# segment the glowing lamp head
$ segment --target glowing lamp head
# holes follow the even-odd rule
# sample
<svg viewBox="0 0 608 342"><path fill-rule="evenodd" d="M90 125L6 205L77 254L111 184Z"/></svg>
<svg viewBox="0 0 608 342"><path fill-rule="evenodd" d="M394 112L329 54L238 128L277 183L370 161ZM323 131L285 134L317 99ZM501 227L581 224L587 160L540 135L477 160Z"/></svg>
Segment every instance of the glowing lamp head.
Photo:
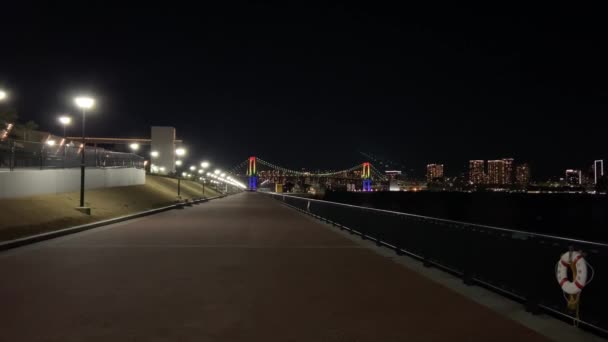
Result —
<svg viewBox="0 0 608 342"><path fill-rule="evenodd" d="M53 140L48 140L47 139L46 144L50 146L54 146L55 145L55 141Z"/></svg>
<svg viewBox="0 0 608 342"><path fill-rule="evenodd" d="M190 169L192 171L196 170L196 167L195 166L191 166Z"/></svg>
<svg viewBox="0 0 608 342"><path fill-rule="evenodd" d="M95 100L90 97L83 96L79 97L76 97L74 100L76 106L82 109L89 109L93 108L95 104Z"/></svg>
<svg viewBox="0 0 608 342"><path fill-rule="evenodd" d="M140 150L139 149L140 145L137 143L133 143L129 145L130 149L134 151Z"/></svg>
<svg viewBox="0 0 608 342"><path fill-rule="evenodd" d="M159 152L157 151L151 151L150 154L152 158L157 158L159 156Z"/></svg>
<svg viewBox="0 0 608 342"><path fill-rule="evenodd" d="M198 170L199 174L203 174L204 170L200 169Z"/></svg>
<svg viewBox="0 0 608 342"><path fill-rule="evenodd" d="M8 96L6 92L0 89L0 101L1 101L5 100Z"/></svg>
<svg viewBox="0 0 608 342"><path fill-rule="evenodd" d="M221 171L220 169L216 169L214 172L214 174L218 175L219 173L220 175Z"/></svg>
<svg viewBox="0 0 608 342"><path fill-rule="evenodd" d="M209 162L205 161L201 162L201 166L204 170L205 169L209 167Z"/></svg>
<svg viewBox="0 0 608 342"><path fill-rule="evenodd" d="M186 177L187 173L186 172L182 172L182 177Z"/></svg>
<svg viewBox="0 0 608 342"><path fill-rule="evenodd" d="M182 166L182 164L183 164L181 160L177 160L175 163L176 166Z"/></svg>
<svg viewBox="0 0 608 342"><path fill-rule="evenodd" d="M180 156L184 156L186 154L186 150L183 148L179 148L175 150L176 155L182 157Z"/></svg>
<svg viewBox="0 0 608 342"><path fill-rule="evenodd" d="M60 116L59 118L59 122L63 125L69 125L71 122L71 117L67 116Z"/></svg>
<svg viewBox="0 0 608 342"><path fill-rule="evenodd" d="M221 173L220 177L222 177L222 178L226 176L226 174L225 173Z"/></svg>

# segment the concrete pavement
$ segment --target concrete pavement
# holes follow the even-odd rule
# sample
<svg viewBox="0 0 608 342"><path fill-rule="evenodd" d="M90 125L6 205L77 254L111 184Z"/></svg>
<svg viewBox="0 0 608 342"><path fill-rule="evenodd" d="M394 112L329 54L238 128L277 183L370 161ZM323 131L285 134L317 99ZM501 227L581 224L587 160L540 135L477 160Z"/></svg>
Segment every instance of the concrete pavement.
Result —
<svg viewBox="0 0 608 342"><path fill-rule="evenodd" d="M176 210L117 224L0 253L0 303L0 341L444 341L545 341L544 337L344 237L321 224L260 194L244 193L182 210Z"/></svg>

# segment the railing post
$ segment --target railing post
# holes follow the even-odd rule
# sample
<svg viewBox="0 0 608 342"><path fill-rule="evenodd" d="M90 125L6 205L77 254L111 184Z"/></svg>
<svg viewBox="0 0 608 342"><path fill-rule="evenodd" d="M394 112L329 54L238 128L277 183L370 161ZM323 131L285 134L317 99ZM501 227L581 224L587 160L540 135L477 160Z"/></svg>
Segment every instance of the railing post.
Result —
<svg viewBox="0 0 608 342"><path fill-rule="evenodd" d="M11 145L11 152L9 162L9 170L12 171L14 170L15 160L15 145L16 145L14 140L12 140Z"/></svg>
<svg viewBox="0 0 608 342"><path fill-rule="evenodd" d="M540 305L540 301L539 297L537 293L533 293L528 295L525 302L524 307L525 307L525 311L528 312L533 315L537 315L541 313Z"/></svg>
<svg viewBox="0 0 608 342"><path fill-rule="evenodd" d="M474 281L473 280L473 276L471 272L467 270L466 269L463 273L463 282L464 284L469 286L473 285Z"/></svg>
<svg viewBox="0 0 608 342"><path fill-rule="evenodd" d="M470 286L474 284L473 264L475 260L475 256L473 251L471 249L474 244L470 243L468 246L463 249L464 257L464 261L462 278L464 284ZM473 236L472 232L467 229L472 229L468 226L463 232L467 241L472 241Z"/></svg>
<svg viewBox="0 0 608 342"><path fill-rule="evenodd" d="M65 161L67 153L67 142L64 137L63 153L62 160L62 169L65 169Z"/></svg>
<svg viewBox="0 0 608 342"><path fill-rule="evenodd" d="M44 158L43 160L44 156L43 158L44 150L44 143L41 144L40 155L39 159L40 161L40 170L44 169L43 168Z"/></svg>
<svg viewBox="0 0 608 342"><path fill-rule="evenodd" d="M537 315L541 313L541 308L540 306L543 290L537 281L531 281L526 284L529 286L526 292L525 297L524 307L526 311L533 315ZM534 258L526 258L527 267L520 267L523 271L522 277L529 279L533 279L538 276L536 270L543 269L545 265ZM526 252L525 253L529 255L538 248L538 241L534 238L529 238L522 242L522 246ZM570 250L572 250L573 246L569 246Z"/></svg>
<svg viewBox="0 0 608 342"><path fill-rule="evenodd" d="M424 255L423 262L423 266L426 267L430 267L432 266L432 262L431 264L430 259L428 255L426 255L425 257Z"/></svg>

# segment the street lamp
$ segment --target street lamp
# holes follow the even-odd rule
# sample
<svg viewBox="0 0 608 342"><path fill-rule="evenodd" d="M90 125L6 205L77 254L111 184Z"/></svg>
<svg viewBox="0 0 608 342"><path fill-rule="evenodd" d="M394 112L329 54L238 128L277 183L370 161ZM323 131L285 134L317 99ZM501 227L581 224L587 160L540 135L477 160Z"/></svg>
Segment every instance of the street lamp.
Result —
<svg viewBox="0 0 608 342"><path fill-rule="evenodd" d="M219 169L217 169L213 172L217 175L221 173L221 170Z"/></svg>
<svg viewBox="0 0 608 342"><path fill-rule="evenodd" d="M4 90L0 89L0 101L1 101L5 100L8 96L8 95Z"/></svg>
<svg viewBox="0 0 608 342"><path fill-rule="evenodd" d="M139 150L140 145L137 143L133 143L129 145L129 146L132 151L136 151Z"/></svg>
<svg viewBox="0 0 608 342"><path fill-rule="evenodd" d="M201 168L205 169L209 167L210 164L208 163L210 162L204 161L200 163L201 167Z"/></svg>
<svg viewBox="0 0 608 342"><path fill-rule="evenodd" d="M95 101L93 98L85 96L81 96L74 99L76 106L82 110L82 140L81 163L81 178L80 201L80 208L84 208L84 198L85 176L85 150L86 146L85 139L85 129L86 111L91 108L95 105ZM90 214L90 211L87 212Z"/></svg>
<svg viewBox="0 0 608 342"><path fill-rule="evenodd" d="M178 166L182 166L182 161L180 160L176 160L175 165Z"/></svg>
<svg viewBox="0 0 608 342"><path fill-rule="evenodd" d="M186 154L186 150L183 148L177 148L175 151L176 155L181 157L185 155Z"/></svg>
<svg viewBox="0 0 608 342"><path fill-rule="evenodd" d="M55 140L47 140L46 143L47 145L51 146L51 147L55 145Z"/></svg>
<svg viewBox="0 0 608 342"><path fill-rule="evenodd" d="M66 127L70 124L72 120L71 117L66 115L63 115L58 118L58 120L63 127L63 143L64 141L65 145L63 148L63 152L62 167L65 168L65 160L67 157L67 146L68 148L67 142Z"/></svg>
<svg viewBox="0 0 608 342"><path fill-rule="evenodd" d="M190 169L191 171L195 171L196 169L196 167L195 166L191 166Z"/></svg>

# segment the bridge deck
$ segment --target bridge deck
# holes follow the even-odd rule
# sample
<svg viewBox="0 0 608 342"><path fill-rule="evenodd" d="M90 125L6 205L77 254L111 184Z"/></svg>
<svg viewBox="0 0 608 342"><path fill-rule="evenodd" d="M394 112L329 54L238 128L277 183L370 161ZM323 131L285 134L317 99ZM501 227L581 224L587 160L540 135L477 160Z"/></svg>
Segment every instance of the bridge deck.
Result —
<svg viewBox="0 0 608 342"><path fill-rule="evenodd" d="M244 193L183 210L176 210L61 238L0 254L0 303L1 341L315 341L537 341L545 340L542 336L479 305L353 242L312 219L259 194Z"/></svg>

